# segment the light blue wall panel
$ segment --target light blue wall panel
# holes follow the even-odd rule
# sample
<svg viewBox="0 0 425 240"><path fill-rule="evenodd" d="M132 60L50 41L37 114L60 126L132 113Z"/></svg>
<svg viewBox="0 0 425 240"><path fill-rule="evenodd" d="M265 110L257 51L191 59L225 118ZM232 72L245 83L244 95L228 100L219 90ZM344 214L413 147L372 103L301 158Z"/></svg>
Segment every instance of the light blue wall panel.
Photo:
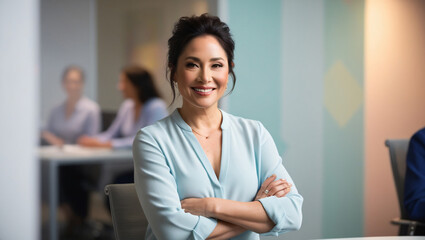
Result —
<svg viewBox="0 0 425 240"><path fill-rule="evenodd" d="M281 153L284 147L280 134L281 116L280 112L281 92L281 70L282 63L281 50L282 46L281 33L282 29L281 22L281 1L275 0L267 1L267 4L258 1L250 0L236 0L232 1L228 1L228 23L234 36L236 44L235 57L235 70L237 77L237 81L235 91L229 96L228 103L228 108L230 113L244 117L259 120L262 122L272 135Z"/></svg>
<svg viewBox="0 0 425 240"><path fill-rule="evenodd" d="M363 171L364 161L364 106L363 102L364 62L364 1L339 1L325 0L325 50L324 103L324 180L325 192L323 202L323 237L354 237L363 235L363 183L364 175Z"/></svg>

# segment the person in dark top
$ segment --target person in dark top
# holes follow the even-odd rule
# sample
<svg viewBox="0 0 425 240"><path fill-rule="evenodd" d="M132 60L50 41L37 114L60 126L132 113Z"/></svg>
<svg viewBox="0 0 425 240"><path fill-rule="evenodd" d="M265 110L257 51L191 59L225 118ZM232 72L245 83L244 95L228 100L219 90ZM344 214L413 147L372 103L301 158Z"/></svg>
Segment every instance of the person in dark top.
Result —
<svg viewBox="0 0 425 240"><path fill-rule="evenodd" d="M423 128L415 133L410 140L407 157L406 168L405 186L404 195L404 205L410 219L425 222L425 128ZM425 227L418 227L416 230L416 235L425 235Z"/></svg>

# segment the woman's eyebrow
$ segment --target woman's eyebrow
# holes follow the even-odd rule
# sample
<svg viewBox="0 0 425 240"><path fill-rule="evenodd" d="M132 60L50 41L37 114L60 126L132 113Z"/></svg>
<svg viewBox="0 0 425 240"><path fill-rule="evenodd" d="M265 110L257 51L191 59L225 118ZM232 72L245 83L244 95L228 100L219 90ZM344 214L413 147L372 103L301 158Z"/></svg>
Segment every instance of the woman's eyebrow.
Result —
<svg viewBox="0 0 425 240"><path fill-rule="evenodd" d="M201 60L199 58L191 56L189 56L185 58L185 60L189 59L194 61L201 62ZM224 60L222 57L215 57L217 58L212 58L211 57L210 62L215 61L221 60L225 61Z"/></svg>
<svg viewBox="0 0 425 240"><path fill-rule="evenodd" d="M185 58L185 60L189 60L187 59L195 61L200 62L200 59L196 57L190 56L189 56Z"/></svg>
<svg viewBox="0 0 425 240"><path fill-rule="evenodd" d="M218 58L211 58L210 61L214 61L223 60L223 61L225 60L221 57L216 57Z"/></svg>

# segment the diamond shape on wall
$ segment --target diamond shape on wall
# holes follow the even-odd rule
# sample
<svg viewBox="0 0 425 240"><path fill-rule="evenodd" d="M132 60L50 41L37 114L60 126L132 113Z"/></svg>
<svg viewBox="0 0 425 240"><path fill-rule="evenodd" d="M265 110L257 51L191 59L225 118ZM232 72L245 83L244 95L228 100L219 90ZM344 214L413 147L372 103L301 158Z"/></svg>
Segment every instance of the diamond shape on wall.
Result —
<svg viewBox="0 0 425 240"><path fill-rule="evenodd" d="M340 127L345 126L349 120L353 117L354 113L359 109L363 101L363 90L356 80L351 74L342 62L339 60L334 63L325 76L324 95L325 107L336 121Z"/></svg>

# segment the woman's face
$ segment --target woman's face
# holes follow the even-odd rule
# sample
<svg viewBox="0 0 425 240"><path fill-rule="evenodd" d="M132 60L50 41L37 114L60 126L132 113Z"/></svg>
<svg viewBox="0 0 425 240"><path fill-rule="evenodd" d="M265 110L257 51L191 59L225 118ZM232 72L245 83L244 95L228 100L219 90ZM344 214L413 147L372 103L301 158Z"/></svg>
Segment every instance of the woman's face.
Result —
<svg viewBox="0 0 425 240"><path fill-rule="evenodd" d="M174 79L178 85L178 89L183 99L183 107L188 106L199 108L204 108L217 107L218 101L224 94L227 86L229 70L228 61L226 53L216 38L210 35L204 35L192 39L186 46L178 59Z"/></svg>
<svg viewBox="0 0 425 240"><path fill-rule="evenodd" d="M118 89L122 92L122 94L125 99L129 98L133 99L137 99L137 90L126 76L125 74L121 73L119 79L118 85Z"/></svg>
<svg viewBox="0 0 425 240"><path fill-rule="evenodd" d="M78 70L71 70L65 75L65 79L63 81L63 85L69 99L70 98L77 98L81 96L83 89L83 85L84 85L81 74Z"/></svg>

